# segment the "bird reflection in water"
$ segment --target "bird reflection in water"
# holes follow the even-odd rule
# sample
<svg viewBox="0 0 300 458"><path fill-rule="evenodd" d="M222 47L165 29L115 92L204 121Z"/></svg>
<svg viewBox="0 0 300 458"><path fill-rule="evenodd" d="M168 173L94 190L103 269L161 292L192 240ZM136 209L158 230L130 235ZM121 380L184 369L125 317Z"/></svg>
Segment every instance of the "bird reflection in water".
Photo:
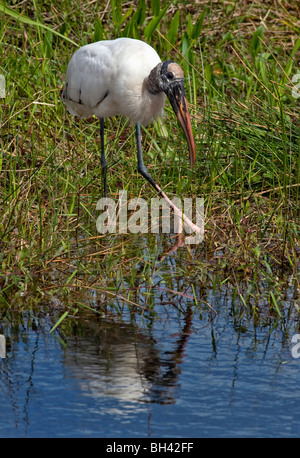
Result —
<svg viewBox="0 0 300 458"><path fill-rule="evenodd" d="M95 398L104 397L110 397L117 398L121 401L136 403L154 402L162 404L174 403L176 398L175 391L178 386L185 349L191 331L192 317L192 311L189 306L184 315L184 324L182 330L172 337L166 337L168 346L174 349L163 352L157 348L157 344L153 337L145 334L145 332L133 330L133 326L124 324L120 325L109 323L98 323L94 320L87 320L85 325L80 327L80 336L76 335L68 337L65 355L64 363L70 377L76 379L81 389Z"/></svg>

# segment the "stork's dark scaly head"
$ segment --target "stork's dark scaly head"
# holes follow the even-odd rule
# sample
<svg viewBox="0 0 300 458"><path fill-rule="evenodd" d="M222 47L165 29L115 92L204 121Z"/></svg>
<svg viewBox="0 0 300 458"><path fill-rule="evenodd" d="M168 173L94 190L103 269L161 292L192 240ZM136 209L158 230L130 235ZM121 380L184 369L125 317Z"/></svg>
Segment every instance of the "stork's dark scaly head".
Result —
<svg viewBox="0 0 300 458"><path fill-rule="evenodd" d="M190 163L192 169L195 163L195 145L190 118L184 87L184 73L180 66L175 61L169 60L161 63L152 70L149 76L149 84L153 93L164 92L167 96L176 115L183 129L188 143Z"/></svg>
<svg viewBox="0 0 300 458"><path fill-rule="evenodd" d="M183 81L184 79L184 73L180 66L175 62L171 60L166 61L162 62L161 67L160 73L161 75L162 84L168 86L170 83L178 81Z"/></svg>

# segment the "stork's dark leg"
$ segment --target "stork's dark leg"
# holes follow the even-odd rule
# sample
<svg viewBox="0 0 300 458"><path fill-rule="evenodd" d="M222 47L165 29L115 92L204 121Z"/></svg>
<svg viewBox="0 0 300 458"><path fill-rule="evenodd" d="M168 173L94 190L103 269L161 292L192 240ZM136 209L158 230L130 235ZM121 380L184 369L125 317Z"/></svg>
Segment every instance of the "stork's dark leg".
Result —
<svg viewBox="0 0 300 458"><path fill-rule="evenodd" d="M139 123L137 123L136 126L136 130L137 150L137 169L140 174L152 185L159 194L161 194L161 190L149 174L147 169L143 161L142 149L141 140L141 127Z"/></svg>
<svg viewBox="0 0 300 458"><path fill-rule="evenodd" d="M182 211L182 210L175 206L173 202L169 199L162 189L158 186L149 174L145 165L144 165L142 152L141 139L141 128L139 123L137 123L136 126L137 151L137 163L138 161L137 167L138 171L154 188L160 195L169 205L173 210L175 214L179 219L179 222L183 220L194 232L202 234L203 229L198 227L190 221ZM181 229L182 231L182 225L180 225Z"/></svg>
<svg viewBox="0 0 300 458"><path fill-rule="evenodd" d="M107 182L106 178L107 172L107 164L105 156L104 134L104 119L100 117L100 133L101 151L101 155L100 160L102 169L103 185L104 193L104 197L107 197Z"/></svg>

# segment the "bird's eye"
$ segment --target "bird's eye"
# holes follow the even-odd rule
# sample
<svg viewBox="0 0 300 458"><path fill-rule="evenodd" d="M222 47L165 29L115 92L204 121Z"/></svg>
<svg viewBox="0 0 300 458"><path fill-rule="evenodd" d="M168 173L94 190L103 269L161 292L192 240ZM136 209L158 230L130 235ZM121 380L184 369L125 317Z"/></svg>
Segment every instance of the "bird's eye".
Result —
<svg viewBox="0 0 300 458"><path fill-rule="evenodd" d="M173 73L172 72L168 72L167 71L166 76L168 80L172 80L174 77Z"/></svg>

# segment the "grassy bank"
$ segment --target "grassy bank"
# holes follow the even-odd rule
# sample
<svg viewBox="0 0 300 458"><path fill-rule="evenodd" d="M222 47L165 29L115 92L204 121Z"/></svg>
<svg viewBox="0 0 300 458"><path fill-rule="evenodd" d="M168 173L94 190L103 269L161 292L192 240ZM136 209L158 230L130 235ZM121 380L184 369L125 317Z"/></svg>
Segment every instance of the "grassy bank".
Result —
<svg viewBox="0 0 300 458"><path fill-rule="evenodd" d="M300 21L298 2L218 2L200 1L193 4L182 2L122 2L71 3L23 1L10 2L4 11L4 2L0 2L0 72L6 78L6 97L0 100L1 131L0 146L1 200L0 285L3 310L32 306L41 302L56 304L58 299L64 310L74 313L81 305L104 310L111 305L121 313L122 307L129 306L133 310L150 310L159 287L153 280L158 274L177 304L184 294L192 304L213 309L206 290L229 288L235 310L244 313L282 318L286 314L285 305L288 298L292 311L297 314L299 299L299 252L300 162L299 93L297 86L300 57ZM170 270L168 256L158 263L158 257L172 246L171 236L150 234L144 237L139 234L100 236L96 230L96 202L102 195L99 153L99 127L96 119L75 121L65 110L59 98L67 63L77 47L96 40L114 38L119 35L144 39L157 49L162 59L173 58L184 68L186 75L186 91L190 105L197 152L197 163L192 173L188 167L186 144L168 105L162 129L158 123L143 130L144 160L155 180L163 186L169 196L205 198L205 239L199 246L180 248L173 256L178 264ZM117 197L119 189L127 189L129 197L154 198L154 192L136 172L134 130L128 121L119 117L106 121L106 146L109 165L108 186L110 197ZM181 280L174 284L174 272Z"/></svg>

